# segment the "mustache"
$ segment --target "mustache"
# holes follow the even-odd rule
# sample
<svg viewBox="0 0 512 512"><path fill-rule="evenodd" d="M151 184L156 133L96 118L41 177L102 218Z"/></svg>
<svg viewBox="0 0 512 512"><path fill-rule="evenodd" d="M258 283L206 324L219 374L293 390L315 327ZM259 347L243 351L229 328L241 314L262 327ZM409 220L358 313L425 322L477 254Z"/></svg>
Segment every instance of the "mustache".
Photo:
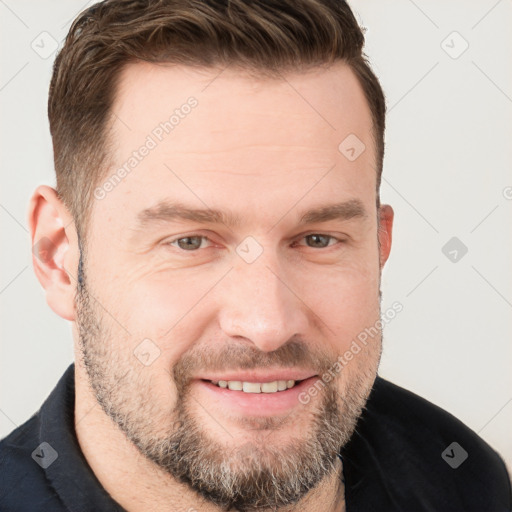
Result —
<svg viewBox="0 0 512 512"><path fill-rule="evenodd" d="M286 368L315 369L319 375L329 369L336 359L336 355L331 355L317 349L313 351L307 343L295 340L291 340L274 351L270 352L264 352L253 346L242 344L226 344L216 350L206 346L184 354L174 366L172 372L176 385L183 390L191 380L193 376L205 370L219 372L230 370L241 370L271 368Z"/></svg>

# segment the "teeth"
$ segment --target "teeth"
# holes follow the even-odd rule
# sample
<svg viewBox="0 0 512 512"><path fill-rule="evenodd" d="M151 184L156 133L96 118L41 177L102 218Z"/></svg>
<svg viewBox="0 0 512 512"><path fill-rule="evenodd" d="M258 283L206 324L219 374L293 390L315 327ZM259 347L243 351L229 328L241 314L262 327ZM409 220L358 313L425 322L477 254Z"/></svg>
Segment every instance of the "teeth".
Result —
<svg viewBox="0 0 512 512"><path fill-rule="evenodd" d="M273 381L275 382L263 383L261 385L261 392L266 393L273 393L278 391L278 381Z"/></svg>
<svg viewBox="0 0 512 512"><path fill-rule="evenodd" d="M257 383L243 382L243 391L247 393L261 393L261 384Z"/></svg>
<svg viewBox="0 0 512 512"><path fill-rule="evenodd" d="M217 381L212 381L212 383L222 388L227 388L236 391L242 391L246 393L273 393L289 389L295 386L296 382L295 380L282 380L270 382L260 383L236 381L230 381L221 380Z"/></svg>

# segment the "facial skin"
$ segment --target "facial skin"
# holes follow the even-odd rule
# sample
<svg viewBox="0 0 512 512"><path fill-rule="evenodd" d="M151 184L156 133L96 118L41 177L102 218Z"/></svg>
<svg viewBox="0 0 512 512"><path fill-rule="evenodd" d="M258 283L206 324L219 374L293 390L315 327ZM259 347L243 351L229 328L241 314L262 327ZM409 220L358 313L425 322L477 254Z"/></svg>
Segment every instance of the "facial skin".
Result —
<svg viewBox="0 0 512 512"><path fill-rule="evenodd" d="M46 236L52 243L45 256L33 259L36 273L47 293L48 304L61 316L73 322L76 362L75 428L83 453L105 489L128 510L302 510L340 510L343 496L338 451L349 439L375 378L381 351L381 336L376 337L305 405L293 397L292 390L270 394L244 394L244 403L234 401L243 392L220 390L202 379L265 382L284 378L314 382L349 348L353 338L380 318L380 272L390 252L393 212L389 206L376 207L375 151L370 110L354 74L344 63L306 73L286 75L286 80L256 79L230 68L223 71L138 63L125 68L113 108L113 164L107 179L139 149L159 125L192 96L198 104L146 155L128 175L102 198L93 200L89 233L83 242L81 286L77 286L79 253L77 233L69 213L50 187L38 187L31 201L29 219L34 243ZM237 224L163 217L162 213L142 224L137 216L164 201L190 208L222 211L238 218ZM348 202L342 210L346 217L300 224L305 211ZM350 134L355 134L367 148L352 162L337 147ZM137 356L153 362L145 365Z"/></svg>

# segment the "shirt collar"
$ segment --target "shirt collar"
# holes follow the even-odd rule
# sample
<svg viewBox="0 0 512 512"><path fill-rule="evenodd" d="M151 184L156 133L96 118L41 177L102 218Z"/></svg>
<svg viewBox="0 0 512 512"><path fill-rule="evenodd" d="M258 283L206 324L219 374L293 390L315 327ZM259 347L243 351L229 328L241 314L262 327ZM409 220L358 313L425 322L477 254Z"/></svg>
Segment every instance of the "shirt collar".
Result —
<svg viewBox="0 0 512 512"><path fill-rule="evenodd" d="M46 477L63 502L70 511L98 510L105 511L120 512L124 510L118 503L114 501L102 486L90 467L81 450L75 433L74 418L75 393L74 364L71 364L59 381L57 385L41 408L40 413L40 430L39 435L41 443L46 442L57 452L57 458L45 469Z"/></svg>

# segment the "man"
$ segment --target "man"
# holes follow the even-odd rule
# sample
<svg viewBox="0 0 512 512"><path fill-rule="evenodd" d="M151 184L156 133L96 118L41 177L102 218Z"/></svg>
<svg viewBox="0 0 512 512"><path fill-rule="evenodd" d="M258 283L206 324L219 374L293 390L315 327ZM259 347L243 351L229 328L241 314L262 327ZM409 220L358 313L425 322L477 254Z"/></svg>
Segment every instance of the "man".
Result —
<svg viewBox="0 0 512 512"><path fill-rule="evenodd" d="M251 2L147 1L107 0L88 9L76 20L55 63L48 99L58 187L39 186L31 200L28 219L35 248L34 268L52 310L72 323L76 358L38 413L2 441L2 510L252 511L511 510L510 484L502 459L480 438L448 413L377 376L381 350L380 274L390 252L393 210L378 199L384 152L384 93L362 54L364 38L349 7L341 1L316 0Z"/></svg>

